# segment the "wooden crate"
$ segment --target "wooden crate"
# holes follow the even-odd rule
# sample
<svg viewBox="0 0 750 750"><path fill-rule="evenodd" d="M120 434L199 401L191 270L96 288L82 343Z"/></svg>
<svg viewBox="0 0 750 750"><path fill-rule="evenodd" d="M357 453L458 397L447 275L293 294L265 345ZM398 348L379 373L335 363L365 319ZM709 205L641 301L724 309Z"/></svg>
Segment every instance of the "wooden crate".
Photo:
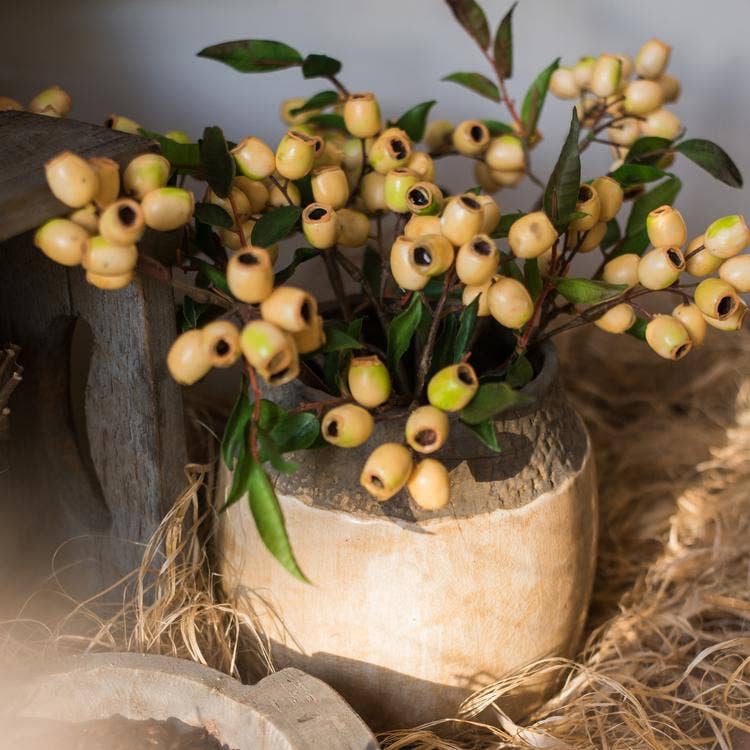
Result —
<svg viewBox="0 0 750 750"><path fill-rule="evenodd" d="M107 293L85 283L82 269L57 266L33 246L33 230L47 219L70 212L47 189L43 164L65 148L85 156L108 156L124 166L137 154L156 148L149 140L85 123L12 111L0 113L0 346L9 341L20 346L25 378L11 398L10 434L0 447L0 618L15 614L17 605L52 572L52 557L59 546L77 537L58 552L58 566L70 566L61 580L79 595L134 569L142 554L142 547L181 488L186 457L181 393L166 371L165 355L176 333L172 288L148 278L140 278L123 290ZM175 236L146 236L140 250L165 259L174 250Z"/></svg>

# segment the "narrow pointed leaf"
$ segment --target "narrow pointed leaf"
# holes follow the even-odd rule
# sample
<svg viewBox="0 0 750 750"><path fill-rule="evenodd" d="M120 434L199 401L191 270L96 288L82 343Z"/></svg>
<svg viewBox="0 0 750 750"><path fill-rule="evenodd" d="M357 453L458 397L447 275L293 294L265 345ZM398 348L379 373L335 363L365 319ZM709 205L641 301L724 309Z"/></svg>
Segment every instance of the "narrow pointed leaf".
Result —
<svg viewBox="0 0 750 750"><path fill-rule="evenodd" d="M260 431L258 437L260 452L260 458L262 462L269 461L273 469L280 473L289 474L296 472L299 467L298 463L284 458L279 447L269 433L264 431Z"/></svg>
<svg viewBox="0 0 750 750"><path fill-rule="evenodd" d="M354 350L363 348L360 342L346 332L328 324L325 326L326 342L320 351L327 353Z"/></svg>
<svg viewBox="0 0 750 750"><path fill-rule="evenodd" d="M314 115L306 119L306 124L315 125L325 129L335 129L343 131L347 131L343 117L339 115L327 113L322 114Z"/></svg>
<svg viewBox="0 0 750 750"><path fill-rule="evenodd" d="M396 126L404 130L413 142L421 141L424 134L427 117L430 110L437 101L431 100L416 105L403 114L396 123Z"/></svg>
<svg viewBox="0 0 750 750"><path fill-rule="evenodd" d="M183 172L196 171L200 169L200 150L198 144L186 144L178 143L156 132L147 130L140 128L139 133L145 137L152 139L158 143L162 154L170 163L175 168Z"/></svg>
<svg viewBox="0 0 750 750"><path fill-rule="evenodd" d="M277 423L270 429L269 434L274 441L281 453L303 450L309 447L316 439L319 433L319 423L314 414L306 412L298 413L285 413Z"/></svg>
<svg viewBox="0 0 750 750"><path fill-rule="evenodd" d="M578 144L580 125L576 111L573 108L569 131L566 139L545 190L543 203L545 211L553 222L558 223L561 217L566 217L575 210L580 184L581 165Z"/></svg>
<svg viewBox="0 0 750 750"><path fill-rule="evenodd" d="M536 257L525 261L524 266L524 274L525 284L533 300L537 300L541 294L543 285L542 279L538 264Z"/></svg>
<svg viewBox="0 0 750 750"><path fill-rule="evenodd" d="M503 450L498 443L496 429L493 420L488 419L476 424L465 424L479 439L482 443L495 452L500 452Z"/></svg>
<svg viewBox="0 0 750 750"><path fill-rule="evenodd" d="M288 279L292 277L298 266L316 257L320 254L318 250L306 247L302 247L295 250L294 256L292 262L287 266L276 273L274 282L275 286L285 283Z"/></svg>
<svg viewBox="0 0 750 750"><path fill-rule="evenodd" d="M512 16L517 3L514 2L501 21L497 30L494 42L494 56L495 62L499 75L505 79L511 78L513 70Z"/></svg>
<svg viewBox="0 0 750 750"><path fill-rule="evenodd" d="M490 34L487 19L482 9L475 0L446 0L454 15L459 22L469 34L479 45L484 51L488 48L490 41Z"/></svg>
<svg viewBox="0 0 750 750"><path fill-rule="evenodd" d="M249 400L246 384L243 380L241 389L228 420L222 440L221 447L222 456L225 464L229 469L234 468L241 447L245 442L245 432L252 413L252 405Z"/></svg>
<svg viewBox="0 0 750 750"><path fill-rule="evenodd" d="M227 212L220 206L210 203L199 202L195 204L194 218L206 224L225 228L229 228L233 225L233 220Z"/></svg>
<svg viewBox="0 0 750 750"><path fill-rule="evenodd" d="M572 278L552 277L552 282L559 293L569 301L575 304L594 304L618 297L628 289L627 285L620 285L610 284L603 281L580 278Z"/></svg>
<svg viewBox="0 0 750 750"><path fill-rule="evenodd" d="M717 179L730 186L738 188L743 186L743 179L739 170L731 158L719 145L704 139L691 139L683 141L675 146L675 150L688 158Z"/></svg>
<svg viewBox="0 0 750 750"><path fill-rule="evenodd" d="M251 239L252 244L261 247L268 247L285 238L291 233L302 213L302 209L297 205L279 207L263 215L253 228Z"/></svg>
<svg viewBox="0 0 750 750"><path fill-rule="evenodd" d="M507 134L514 134L515 132L511 126L505 123L499 121L486 119L481 121L488 129L492 137Z"/></svg>
<svg viewBox="0 0 750 750"><path fill-rule="evenodd" d="M254 462L253 458L245 443L243 443L240 448L236 464L233 471L231 484L225 501L219 510L219 514L223 512L238 501L247 493L249 476L251 467Z"/></svg>
<svg viewBox="0 0 750 750"><path fill-rule="evenodd" d="M512 388L521 388L531 381L534 376L533 368L527 357L523 355L514 360L505 373L505 380Z"/></svg>
<svg viewBox="0 0 750 750"><path fill-rule="evenodd" d="M388 332L387 352L390 366L394 368L406 352L419 325L422 313L421 295L413 294L407 307L392 320Z"/></svg>
<svg viewBox="0 0 750 750"><path fill-rule="evenodd" d="M340 100L339 94L333 90L326 90L317 93L312 96L301 106L290 110L290 115L295 115L313 110L322 109L328 106L338 103Z"/></svg>
<svg viewBox="0 0 750 750"><path fill-rule="evenodd" d="M551 77L553 73L559 65L560 59L558 58L540 73L531 85L526 94L522 106L521 115L521 119L525 132L529 137L533 136L536 131L538 122L546 97Z"/></svg>
<svg viewBox="0 0 750 750"><path fill-rule="evenodd" d="M458 330L453 348L453 354L452 363L456 363L460 361L466 351L475 328L478 315L479 295L461 312L459 320Z"/></svg>
<svg viewBox="0 0 750 750"><path fill-rule="evenodd" d="M647 322L645 319L638 317L633 325L625 332L639 340L646 341L646 333Z"/></svg>
<svg viewBox="0 0 750 750"><path fill-rule="evenodd" d="M226 294L231 294L227 282L225 273L209 263L200 258L196 258L192 261L197 265L199 273L195 283L199 282L202 275L208 286L212 286Z"/></svg>
<svg viewBox="0 0 750 750"><path fill-rule="evenodd" d="M222 198L226 198L229 194L235 174L235 162L229 151L223 132L218 126L204 128L203 138L199 142L201 170L205 179L215 194Z"/></svg>
<svg viewBox="0 0 750 750"><path fill-rule="evenodd" d="M624 187L629 187L640 184L658 180L667 175L665 171L653 165L647 164L640 164L628 163L622 165L608 175L614 179Z"/></svg>
<svg viewBox="0 0 750 750"><path fill-rule="evenodd" d="M494 238L506 238L513 223L524 216L524 212L514 212L516 213L503 214L498 225L492 233L491 236Z"/></svg>
<svg viewBox="0 0 750 750"><path fill-rule="evenodd" d="M511 408L528 403L531 399L513 388L505 382L489 382L481 385L471 402L458 413L460 418L465 424L476 425L486 420L490 419Z"/></svg>
<svg viewBox="0 0 750 750"><path fill-rule="evenodd" d="M672 146L672 142L668 139L655 136L646 136L638 139L631 145L625 158L625 163L651 164L654 165L663 157Z"/></svg>
<svg viewBox="0 0 750 750"><path fill-rule="evenodd" d="M325 55L319 54L310 54L304 60L302 64L302 71L304 78L323 77L336 75L340 72L342 65L340 61Z"/></svg>
<svg viewBox="0 0 750 750"><path fill-rule="evenodd" d="M225 42L207 47L199 52L198 56L219 61L241 72L247 73L275 71L302 64L302 57L298 51L286 44L276 41L256 39L244 39Z"/></svg>
<svg viewBox="0 0 750 750"><path fill-rule="evenodd" d="M456 72L446 76L441 80L455 82L493 101L500 102L500 94L496 85L490 80L482 74L474 72Z"/></svg>
<svg viewBox="0 0 750 750"><path fill-rule="evenodd" d="M286 530L282 511L274 489L262 465L253 460L250 466L247 484L249 505L260 536L266 547L288 572L303 581L308 582L295 560Z"/></svg>
<svg viewBox="0 0 750 750"><path fill-rule="evenodd" d="M613 218L608 223L605 235L600 244L601 251L606 251L620 240L621 236L621 232L618 221Z"/></svg>

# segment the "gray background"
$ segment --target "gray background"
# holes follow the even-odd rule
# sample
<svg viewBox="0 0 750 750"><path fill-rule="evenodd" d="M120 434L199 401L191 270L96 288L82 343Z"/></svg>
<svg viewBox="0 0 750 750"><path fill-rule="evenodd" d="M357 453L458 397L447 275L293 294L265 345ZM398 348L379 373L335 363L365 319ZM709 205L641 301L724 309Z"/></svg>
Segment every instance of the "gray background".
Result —
<svg viewBox="0 0 750 750"><path fill-rule="evenodd" d="M345 61L341 79L353 90L375 90L385 113L395 117L420 100L438 99L433 116L458 120L470 117L505 117L499 106L440 78L455 70L487 71L485 61L441 0L381 0L377 2L329 0L214 0L57 0L24 0L8 3L0 24L0 93L25 101L44 86L57 82L74 96L74 118L100 122L111 112L127 114L153 130L180 128L197 137L205 124L220 124L231 139L254 133L274 143L283 131L276 112L281 98L308 95L328 86L324 80L303 80L298 69L260 75L243 75L213 61L197 58L194 53L206 45L230 39L253 37L284 40L304 53L323 52ZM744 173L750 170L750 150L746 144L750 105L746 82L750 60L746 39L750 12L748 0L713 0L709 3L681 0L576 0L521 0L515 14L515 74L508 87L518 101L535 74L558 55L569 65L581 54L620 50L633 55L644 40L656 35L675 46L670 71L683 81L683 96L674 108L688 127L689 135L713 138L731 153ZM716 216L743 211L748 194L719 184L683 159L675 167L686 183L677 204L686 217L691 235L699 233ZM550 172L567 127L570 104L549 98L541 123L545 141L534 151L534 169L542 178ZM457 189L474 184L469 165L454 159L441 162L440 181ZM526 180L519 189L498 194L503 212L527 207L538 192ZM595 146L585 155L584 176L591 177L606 170L611 160L607 146ZM507 8L508 1L482 0L493 27Z"/></svg>

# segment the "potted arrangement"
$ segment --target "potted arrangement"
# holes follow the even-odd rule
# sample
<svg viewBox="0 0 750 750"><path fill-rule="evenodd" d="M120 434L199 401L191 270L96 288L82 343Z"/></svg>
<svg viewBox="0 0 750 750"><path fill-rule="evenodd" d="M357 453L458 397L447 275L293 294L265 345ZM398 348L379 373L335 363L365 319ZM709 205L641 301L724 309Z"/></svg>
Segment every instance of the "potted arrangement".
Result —
<svg viewBox="0 0 750 750"><path fill-rule="evenodd" d="M166 362L177 382L192 385L216 367L241 366L239 393L222 441L225 482L222 540L226 585L269 589L289 632L276 657L327 679L372 723L413 723L451 713L469 690L541 655L573 653L585 618L595 559L596 513L594 470L585 428L566 401L558 381L553 337L585 324L644 340L644 351L677 361L701 344L708 329L739 330L748 310L739 295L750 290L750 231L741 215L722 216L692 240L675 202L682 182L670 169L677 156L687 157L730 186L742 185L738 169L719 145L685 136L671 105L680 95L679 81L666 72L671 48L657 38L646 42L632 59L623 53L585 56L568 68L556 60L541 70L518 107L507 90L513 70L512 7L493 33L475 0L447 0L456 18L487 60L492 76L460 70L445 77L506 108L505 120L467 119L457 124L427 120L434 101L421 102L392 121L383 117L375 94L351 92L342 81L340 62L324 54L303 54L281 42L253 39L219 43L198 53L249 74L298 67L304 77L326 79L328 89L281 105L287 129L275 148L252 135L229 144L218 126L207 127L197 144L181 131L158 134L113 114L107 124L156 139L163 153L138 156L122 173L106 160L87 161L67 152L46 164L49 187L73 213L39 227L37 246L54 261L83 267L89 282L104 289L121 289L139 272L172 284L184 294L179 314L183 329ZM576 102L556 165L546 180L533 173L531 158L547 93ZM136 248L145 229L182 232L174 269L193 274L191 283ZM454 193L440 184L438 160L454 154L474 160L476 184ZM325 306L293 282L296 268L315 259L324 268L335 303ZM539 187L539 199L529 211L504 213L493 195L527 179ZM612 148L615 160L606 175L585 175L580 157L596 143ZM38 96L37 111L62 116L70 106L63 92L53 88ZM278 264L279 242L302 236L287 265ZM599 261L587 275L576 275L579 256L597 252ZM525 711L550 686L542 685L508 710ZM669 314L648 312L646 300L670 299ZM185 180L202 180L196 201Z"/></svg>

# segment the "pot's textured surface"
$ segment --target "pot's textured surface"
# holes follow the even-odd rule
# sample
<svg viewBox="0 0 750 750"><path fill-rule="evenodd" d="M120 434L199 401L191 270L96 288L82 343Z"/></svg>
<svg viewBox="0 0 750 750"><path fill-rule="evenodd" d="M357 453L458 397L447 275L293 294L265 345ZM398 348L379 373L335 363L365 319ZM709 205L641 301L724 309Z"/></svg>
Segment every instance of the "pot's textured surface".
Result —
<svg viewBox="0 0 750 750"><path fill-rule="evenodd" d="M547 347L541 372L526 389L533 403L496 421L501 454L486 450L464 425L453 422L449 441L437 455L451 468L451 503L440 513L421 511L404 492L384 505L371 500L358 485L359 472L368 452L383 439L402 440L403 420L382 420L367 445L350 451L327 448L294 456L302 465L298 473L278 478L276 485L297 559L313 585L302 584L283 570L262 546L247 508L238 503L226 515L221 536L226 587L258 590L273 605L287 632L269 616L264 620L274 641L275 664L298 666L332 684L376 728L407 726L453 715L468 693L537 658L552 655L571 655L578 644L593 582L597 526L595 474L587 432L559 386L555 350ZM533 707L549 684L504 706L513 715Z"/></svg>

